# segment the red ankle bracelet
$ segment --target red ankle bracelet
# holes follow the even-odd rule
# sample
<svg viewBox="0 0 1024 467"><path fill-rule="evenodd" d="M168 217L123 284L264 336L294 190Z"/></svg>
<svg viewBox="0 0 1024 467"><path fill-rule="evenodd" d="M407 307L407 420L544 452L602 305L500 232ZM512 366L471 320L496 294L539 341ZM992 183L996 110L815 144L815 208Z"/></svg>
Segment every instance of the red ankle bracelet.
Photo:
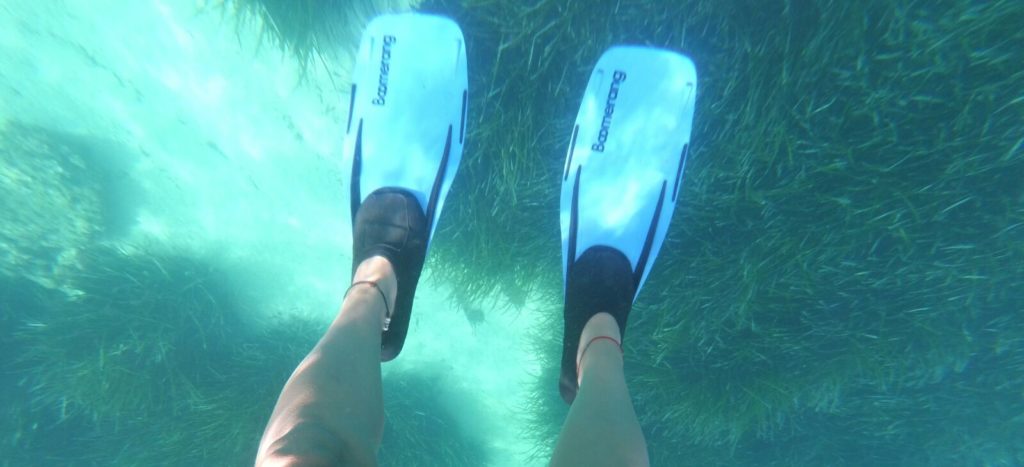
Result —
<svg viewBox="0 0 1024 467"><path fill-rule="evenodd" d="M586 351L587 351L592 343L600 339L606 339L611 341L617 345L622 354L622 350L621 343L615 339L609 336L602 335L591 338L584 347L577 362L577 377L581 380L581 373L580 371L582 362L585 356Z"/></svg>

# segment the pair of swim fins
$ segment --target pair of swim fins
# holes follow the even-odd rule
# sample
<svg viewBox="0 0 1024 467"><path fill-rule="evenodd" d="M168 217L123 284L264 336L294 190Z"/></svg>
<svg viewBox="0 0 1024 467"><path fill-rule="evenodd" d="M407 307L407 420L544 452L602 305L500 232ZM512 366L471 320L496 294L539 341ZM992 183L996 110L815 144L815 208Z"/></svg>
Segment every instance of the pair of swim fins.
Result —
<svg viewBox="0 0 1024 467"><path fill-rule="evenodd" d="M587 85L572 132L561 180L561 227L566 306L561 388L563 397L570 402L576 396L576 350L583 326L594 313L605 310L615 316L624 335L628 311L647 277L664 240L679 195L688 152L696 93L696 70L689 58L671 51L645 47L619 46L608 49L598 60ZM426 243L432 237L447 194L458 169L466 136L468 96L466 45L459 25L444 17L409 13L381 16L370 22L362 38L353 75L344 147L345 167L350 169L350 191L353 225L362 204L376 191L400 189L416 200L426 220ZM418 273L410 285L399 282L399 295L388 330L382 334L382 361L392 360L403 348Z"/></svg>

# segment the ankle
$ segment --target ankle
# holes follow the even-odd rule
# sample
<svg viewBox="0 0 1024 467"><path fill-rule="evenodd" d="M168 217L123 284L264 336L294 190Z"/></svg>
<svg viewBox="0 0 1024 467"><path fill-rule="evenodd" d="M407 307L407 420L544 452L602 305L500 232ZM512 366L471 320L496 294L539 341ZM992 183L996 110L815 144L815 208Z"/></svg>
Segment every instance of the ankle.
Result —
<svg viewBox="0 0 1024 467"><path fill-rule="evenodd" d="M359 264L353 276L352 285L347 293L373 296L377 300L383 300L384 309L393 313L397 294L397 278L391 263L385 258L381 256L372 256ZM385 314L384 318L391 318Z"/></svg>
<svg viewBox="0 0 1024 467"><path fill-rule="evenodd" d="M596 361L614 359L618 361L620 366L622 362L621 332L614 317L608 313L602 312L591 317L586 324L582 332L576 356L578 384L582 383L584 371Z"/></svg>
<svg viewBox="0 0 1024 467"><path fill-rule="evenodd" d="M353 283L366 281L376 283L389 299L389 303L393 301L397 293L397 278L394 270L390 262L384 256L373 256L361 262L356 269L352 281Z"/></svg>

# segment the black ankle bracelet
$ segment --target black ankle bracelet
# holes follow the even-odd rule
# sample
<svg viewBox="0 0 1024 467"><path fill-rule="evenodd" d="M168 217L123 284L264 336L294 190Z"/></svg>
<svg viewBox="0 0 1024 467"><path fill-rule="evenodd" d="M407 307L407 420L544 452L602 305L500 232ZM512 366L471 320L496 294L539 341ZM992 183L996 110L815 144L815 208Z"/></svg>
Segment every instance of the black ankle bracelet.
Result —
<svg viewBox="0 0 1024 467"><path fill-rule="evenodd" d="M376 289L380 293L385 307L386 313L383 330L387 332L391 319L391 312L385 294L378 284L374 281L365 280L363 281L359 281L353 282L343 295L346 297L354 286L364 284L369 285Z"/></svg>

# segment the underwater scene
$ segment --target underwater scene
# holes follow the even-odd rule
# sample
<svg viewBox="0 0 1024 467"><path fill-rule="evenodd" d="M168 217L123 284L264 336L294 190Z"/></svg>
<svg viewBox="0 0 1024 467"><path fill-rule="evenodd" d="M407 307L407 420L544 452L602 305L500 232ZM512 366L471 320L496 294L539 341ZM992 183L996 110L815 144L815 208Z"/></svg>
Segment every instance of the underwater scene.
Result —
<svg viewBox="0 0 1024 467"><path fill-rule="evenodd" d="M564 293L559 198L573 126L590 74L603 51L618 44L674 49L692 59L700 79L688 157L667 236L631 312L623 347L625 376L653 465L1024 466L1024 7L1019 0L138 0L0 0L0 432L0 466L253 466L265 425L287 379L332 323L352 278L352 217L343 151L354 66L363 29L380 14L415 11L446 16L459 24L465 37L469 87L462 160L431 241L402 355L382 365L385 426L377 461L384 466L547 466L569 408L559 395Z"/></svg>

